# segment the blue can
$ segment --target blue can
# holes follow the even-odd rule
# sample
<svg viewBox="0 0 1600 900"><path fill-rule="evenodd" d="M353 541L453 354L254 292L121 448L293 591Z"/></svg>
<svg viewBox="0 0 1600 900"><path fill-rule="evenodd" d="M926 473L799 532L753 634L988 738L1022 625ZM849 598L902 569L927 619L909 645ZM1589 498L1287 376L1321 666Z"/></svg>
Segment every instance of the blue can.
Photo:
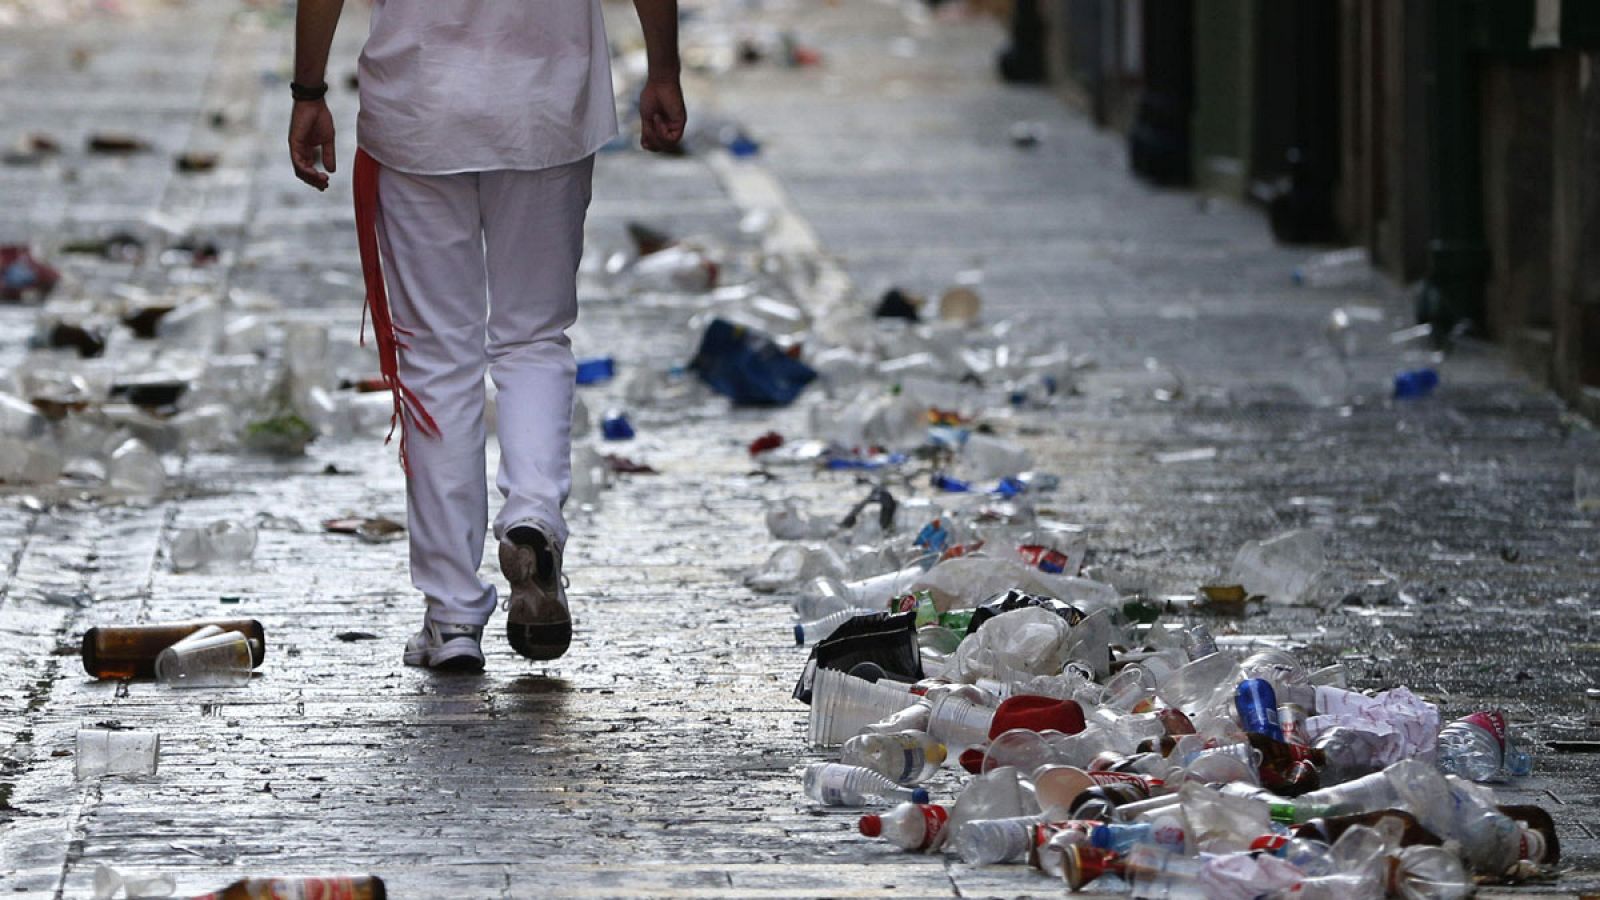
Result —
<svg viewBox="0 0 1600 900"><path fill-rule="evenodd" d="M606 356L582 359L577 362L576 375L576 384L581 385L590 385L602 383L610 380L615 377L615 361L613 357Z"/></svg>
<svg viewBox="0 0 1600 900"><path fill-rule="evenodd" d="M631 439L636 435L626 415L621 413L616 413L607 416L603 419L602 426L603 437L607 440L626 440Z"/></svg>
<svg viewBox="0 0 1600 900"><path fill-rule="evenodd" d="M1265 679L1253 678L1241 682L1236 689L1236 706L1242 726L1246 731L1263 735L1273 740L1282 742L1284 738L1278 715L1278 705L1273 686Z"/></svg>
<svg viewBox="0 0 1600 900"><path fill-rule="evenodd" d="M1425 368L1398 373L1394 379L1394 398L1399 399L1412 399L1425 397L1432 393L1439 383L1439 374L1431 368Z"/></svg>

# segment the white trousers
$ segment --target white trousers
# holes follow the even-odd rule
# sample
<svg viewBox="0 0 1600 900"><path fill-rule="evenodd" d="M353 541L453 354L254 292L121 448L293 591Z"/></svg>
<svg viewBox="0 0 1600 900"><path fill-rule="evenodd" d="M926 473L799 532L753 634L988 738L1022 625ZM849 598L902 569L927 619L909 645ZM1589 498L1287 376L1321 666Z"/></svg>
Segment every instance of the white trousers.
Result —
<svg viewBox="0 0 1600 900"><path fill-rule="evenodd" d="M543 525L563 545L568 534L561 510L570 489L570 447L575 365L567 332L577 316L576 280L591 189L593 156L578 162L544 170L415 175L384 168L379 176L379 241L391 310L400 344L399 378L439 426L438 436L427 435L403 417L409 470L407 503L412 581L426 598L429 619L445 623L485 625L496 605L496 589L479 576L488 521L485 451L485 371L497 387L497 428L501 459L496 484L504 500L493 530L497 538L522 522Z"/></svg>

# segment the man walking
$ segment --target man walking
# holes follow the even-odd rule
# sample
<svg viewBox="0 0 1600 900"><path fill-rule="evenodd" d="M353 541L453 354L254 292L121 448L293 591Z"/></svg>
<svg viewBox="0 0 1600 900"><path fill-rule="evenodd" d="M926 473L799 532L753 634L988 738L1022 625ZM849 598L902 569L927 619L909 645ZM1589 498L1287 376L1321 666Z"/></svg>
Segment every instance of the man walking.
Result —
<svg viewBox="0 0 1600 900"><path fill-rule="evenodd" d="M576 283L595 152L618 133L600 0L376 0L359 70L360 107L353 189L366 290L384 378L394 394L402 464L406 467L411 574L427 605L422 628L405 646L406 664L475 672L484 666L480 636L497 603L496 589L478 576L488 519L485 462L484 371L496 382L501 461L496 484L505 501L494 523L501 568L511 585L506 632L514 650L532 660L552 660L568 650L572 625L561 569L567 531L561 511L570 487L570 437L575 371L567 330L577 318ZM322 191L335 169L333 120L324 101L326 62L344 0L299 0L289 151L297 178ZM670 151L682 137L686 116L679 80L676 0L634 0L646 41L649 75L640 97L643 147Z"/></svg>

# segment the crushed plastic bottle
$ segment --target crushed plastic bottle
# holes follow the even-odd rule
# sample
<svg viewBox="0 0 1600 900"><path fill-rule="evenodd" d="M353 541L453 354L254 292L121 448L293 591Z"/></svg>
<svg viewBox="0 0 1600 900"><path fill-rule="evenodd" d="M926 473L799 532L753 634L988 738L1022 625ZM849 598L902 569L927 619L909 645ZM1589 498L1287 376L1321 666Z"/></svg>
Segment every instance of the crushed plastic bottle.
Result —
<svg viewBox="0 0 1600 900"><path fill-rule="evenodd" d="M1528 775L1531 770L1531 755L1512 742L1503 711L1492 710L1475 713L1446 725L1438 734L1438 763L1441 770L1477 782L1498 781L1508 776L1517 777Z"/></svg>

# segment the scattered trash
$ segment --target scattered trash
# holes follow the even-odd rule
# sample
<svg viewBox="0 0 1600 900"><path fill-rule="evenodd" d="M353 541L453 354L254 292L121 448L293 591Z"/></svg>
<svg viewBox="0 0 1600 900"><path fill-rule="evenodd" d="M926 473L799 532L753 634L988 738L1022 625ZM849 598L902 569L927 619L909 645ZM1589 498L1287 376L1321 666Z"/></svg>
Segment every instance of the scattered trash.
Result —
<svg viewBox="0 0 1600 900"><path fill-rule="evenodd" d="M915 322L920 320L920 309L923 302L922 298L907 293L898 288L890 288L883 296L874 312L875 318L898 318Z"/></svg>
<svg viewBox="0 0 1600 900"><path fill-rule="evenodd" d="M404 524L385 517L336 518L322 522L324 531L328 533L354 535L369 543L383 543L397 540L407 531Z"/></svg>
<svg viewBox="0 0 1600 900"><path fill-rule="evenodd" d="M660 474L658 470L649 465L637 462L629 458L613 454L608 454L603 457L607 467L612 473L621 474L632 474L653 475Z"/></svg>
<svg viewBox="0 0 1600 900"><path fill-rule="evenodd" d="M1600 512L1600 467L1579 466L1574 473L1574 501L1578 510L1585 512Z"/></svg>
<svg viewBox="0 0 1600 900"><path fill-rule="evenodd" d="M13 166L38 165L61 152L61 146L55 138L43 133L32 133L23 136L0 156L0 161Z"/></svg>
<svg viewBox="0 0 1600 900"><path fill-rule="evenodd" d="M249 640L244 633L237 631L223 631L219 626L206 626L161 651L155 662L156 680L169 688L184 688L238 687L248 684L253 676L254 663Z"/></svg>
<svg viewBox="0 0 1600 900"><path fill-rule="evenodd" d="M1365 247L1351 247L1314 256L1295 269L1292 278L1295 285L1311 288L1343 288L1363 286L1371 283L1374 273L1368 252Z"/></svg>
<svg viewBox="0 0 1600 900"><path fill-rule="evenodd" d="M90 135L86 142L86 148L89 152L104 155L128 155L147 151L151 149L150 144L143 139L130 134L115 132L98 132Z"/></svg>
<svg viewBox="0 0 1600 900"><path fill-rule="evenodd" d="M1008 134L1013 146L1022 149L1034 149L1039 145L1046 133L1046 127L1042 122L1015 122L1010 128Z"/></svg>
<svg viewBox="0 0 1600 900"><path fill-rule="evenodd" d="M15 302L39 302L49 295L60 280L60 273L51 266L35 258L28 247L19 245L0 245L0 301Z"/></svg>
<svg viewBox="0 0 1600 900"><path fill-rule="evenodd" d="M182 640L203 631L209 634L236 632L244 635L249 643L253 666L260 666L265 654L264 629L260 622L252 619L226 619L129 626L94 627L88 630L81 640L81 657L86 673L95 678L109 680L152 678L156 676L156 661L161 652Z"/></svg>
<svg viewBox="0 0 1600 900"><path fill-rule="evenodd" d="M298 414L285 413L253 422L247 426L244 433L243 444L247 449L261 453L280 456L295 456L304 455L306 446L317 437L317 430Z"/></svg>
<svg viewBox="0 0 1600 900"><path fill-rule="evenodd" d="M748 451L751 456L758 456L769 451L777 449L784 445L784 439L782 435L774 431L769 431L754 440L749 444Z"/></svg>
<svg viewBox="0 0 1600 900"><path fill-rule="evenodd" d="M601 384L613 379L616 373L615 361L611 356L584 359L577 362L576 383L580 385L592 385Z"/></svg>
<svg viewBox="0 0 1600 900"><path fill-rule="evenodd" d="M741 130L736 130L733 134L725 139L724 145L728 152L736 158L749 158L759 155L761 148L760 143Z"/></svg>
<svg viewBox="0 0 1600 900"><path fill-rule="evenodd" d="M777 406L788 405L816 376L815 370L785 354L767 335L717 318L708 325L690 367L708 386L739 404Z"/></svg>
<svg viewBox="0 0 1600 900"><path fill-rule="evenodd" d="M176 171L187 174L203 173L213 171L219 162L219 156L215 153L190 151L179 155L174 160Z"/></svg>
<svg viewBox="0 0 1600 900"><path fill-rule="evenodd" d="M76 780L109 777L147 777L155 775L159 765L160 735L151 731L119 730L95 727L77 729L74 767Z"/></svg>
<svg viewBox="0 0 1600 900"><path fill-rule="evenodd" d="M111 900L124 891L127 898L157 898L173 896L177 889L176 881L170 875L160 874L149 875L125 874L101 863L95 870L94 877L93 900Z"/></svg>
<svg viewBox="0 0 1600 900"><path fill-rule="evenodd" d="M1412 399L1425 397L1431 394L1439 384L1439 375L1434 369L1420 369L1397 374L1394 379L1393 396L1397 399Z"/></svg>
<svg viewBox="0 0 1600 900"><path fill-rule="evenodd" d="M253 554L258 540L258 533L255 527L227 520L218 520L204 527L180 529L173 536L168 550L174 571L180 572L196 570L214 563L237 563L249 560Z"/></svg>
<svg viewBox="0 0 1600 900"><path fill-rule="evenodd" d="M606 414L602 420L602 431L604 439L610 441L632 440L635 436L635 431L626 414L620 411L611 411Z"/></svg>
<svg viewBox="0 0 1600 900"><path fill-rule="evenodd" d="M939 318L947 322L970 325L977 321L981 312L981 300L977 293L967 287L956 287L947 291L941 296L939 306Z"/></svg>
<svg viewBox="0 0 1600 900"><path fill-rule="evenodd" d="M1224 584L1241 586L1252 596L1264 596L1271 604L1298 605L1313 603L1326 562L1323 540L1318 533L1307 530L1296 530L1265 540L1248 542L1240 548L1225 576Z"/></svg>
<svg viewBox="0 0 1600 900"><path fill-rule="evenodd" d="M137 438L127 438L111 454L105 468L105 478L107 486L111 491L132 497L147 499L157 497L166 489L167 474L159 455L146 444Z"/></svg>
<svg viewBox="0 0 1600 900"><path fill-rule="evenodd" d="M1158 464L1167 465L1194 462L1209 461L1217 458L1218 450L1214 447L1201 447L1192 449L1157 453L1154 458Z"/></svg>

